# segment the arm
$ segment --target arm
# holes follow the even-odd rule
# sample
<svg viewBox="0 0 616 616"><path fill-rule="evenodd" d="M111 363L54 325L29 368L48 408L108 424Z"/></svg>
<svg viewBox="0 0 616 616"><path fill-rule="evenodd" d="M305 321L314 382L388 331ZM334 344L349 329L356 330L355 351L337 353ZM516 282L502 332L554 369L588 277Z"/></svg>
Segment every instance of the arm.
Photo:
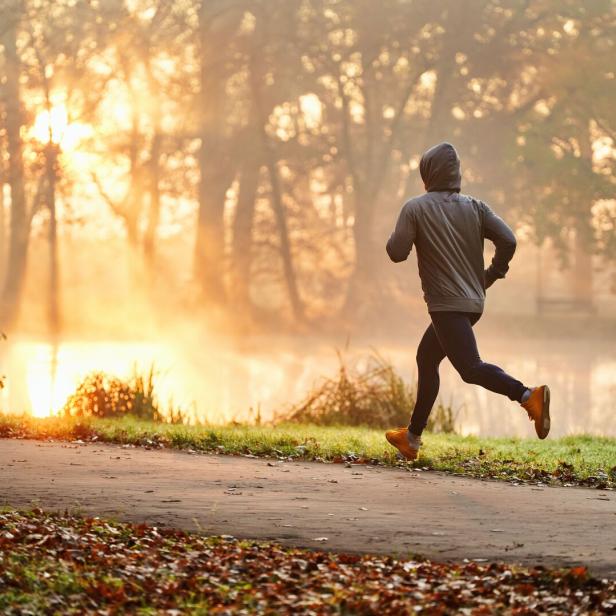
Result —
<svg viewBox="0 0 616 616"><path fill-rule="evenodd" d="M493 212L486 204L483 204L483 233L484 237L492 241L496 246L495 254L490 265L485 272L485 288L490 287L498 278L504 278L509 268L509 264L515 252L517 243L514 233L504 221Z"/></svg>
<svg viewBox="0 0 616 616"><path fill-rule="evenodd" d="M388 254L391 260L396 263L406 260L411 251L413 243L415 239L415 223L410 206L410 202L406 202L401 210L394 230L387 241L386 248Z"/></svg>

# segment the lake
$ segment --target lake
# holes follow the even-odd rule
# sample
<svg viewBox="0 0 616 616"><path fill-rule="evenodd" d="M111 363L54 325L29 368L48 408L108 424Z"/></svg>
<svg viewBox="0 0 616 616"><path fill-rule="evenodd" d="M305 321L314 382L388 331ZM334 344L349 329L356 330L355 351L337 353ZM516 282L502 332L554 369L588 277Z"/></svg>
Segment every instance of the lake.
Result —
<svg viewBox="0 0 616 616"><path fill-rule="evenodd" d="M0 357L7 384L0 396L1 409L6 412L27 412L43 417L58 411L83 377L90 372L99 370L126 377L135 369L145 372L154 364L159 398L164 405L169 401L189 412L192 419L217 423L231 420L254 421L258 409L265 421L299 400L321 376L334 376L339 362L333 345L311 339L290 339L254 338L239 344L198 338L189 343L127 341L107 342L65 341L54 350L48 343L20 339L5 344ZM616 353L613 345L595 341L561 340L547 344L543 341L529 342L512 335L507 338L481 340L483 360L496 363L528 385L549 383L552 393L553 436L582 432L616 436L614 413L616 394ZM464 383L445 359L441 367L441 399L456 409L458 430L465 434L511 436L530 436L534 434L532 425L517 404L478 387ZM403 344L376 346L379 353L390 359L407 380L415 378L415 346L419 338L412 338ZM361 361L371 349L368 345L352 347L345 355Z"/></svg>

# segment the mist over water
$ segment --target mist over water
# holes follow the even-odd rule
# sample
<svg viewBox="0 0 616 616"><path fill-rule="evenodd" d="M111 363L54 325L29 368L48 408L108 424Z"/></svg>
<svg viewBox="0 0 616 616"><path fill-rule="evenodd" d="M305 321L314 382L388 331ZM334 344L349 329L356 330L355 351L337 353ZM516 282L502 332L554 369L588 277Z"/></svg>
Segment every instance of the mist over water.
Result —
<svg viewBox="0 0 616 616"><path fill-rule="evenodd" d="M197 344L190 350L154 342L61 342L55 353L50 343L22 341L14 342L3 354L2 361L8 376L8 385L1 397L2 410L24 411L41 416L57 413L83 376L93 371L103 371L119 376L129 376L134 369L144 373L153 365L157 371L156 388L164 407L168 401L186 411L193 422L222 423L229 421L255 421L259 412L262 421L268 421L302 398L321 376L334 376L339 365L333 342L272 337L245 342L241 351L232 341L215 349ZM616 391L616 352L610 343L574 340L538 344L526 339L482 336L479 328L482 354L486 360L496 363L528 385L548 383L552 391L553 436L584 433L616 436L613 402ZM502 436L534 436L533 427L520 407L507 399L462 381L446 359L441 365L441 399L455 410L457 430L463 434ZM408 336L408 344L381 344L377 350L392 362L400 374L411 383L415 380L414 346L420 338ZM375 346L352 345L342 354L351 361L362 361Z"/></svg>

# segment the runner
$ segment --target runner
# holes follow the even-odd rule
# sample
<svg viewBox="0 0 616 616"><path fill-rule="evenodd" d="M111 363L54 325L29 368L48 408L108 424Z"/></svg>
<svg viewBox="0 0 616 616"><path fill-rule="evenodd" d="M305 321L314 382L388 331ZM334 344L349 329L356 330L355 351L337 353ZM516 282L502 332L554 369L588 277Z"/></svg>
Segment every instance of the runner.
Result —
<svg viewBox="0 0 616 616"><path fill-rule="evenodd" d="M424 334L417 350L418 380L417 397L409 426L386 432L386 439L407 459L416 460L421 444L421 437L439 390L439 364L446 356L465 382L475 384L519 402L528 414L540 439L546 438L550 428L550 393L547 385L529 388L496 366L481 361L472 326L480 319L484 308L485 292L498 278L504 278L516 248L516 239L510 228L482 201L460 193L461 182L460 159L454 147L448 143L440 143L423 153L419 169L427 193L405 202L386 247L391 260L396 263L406 260L414 243L417 247L418 269L431 322ZM495 243L496 250L490 266L484 271L483 248L484 237Z"/></svg>

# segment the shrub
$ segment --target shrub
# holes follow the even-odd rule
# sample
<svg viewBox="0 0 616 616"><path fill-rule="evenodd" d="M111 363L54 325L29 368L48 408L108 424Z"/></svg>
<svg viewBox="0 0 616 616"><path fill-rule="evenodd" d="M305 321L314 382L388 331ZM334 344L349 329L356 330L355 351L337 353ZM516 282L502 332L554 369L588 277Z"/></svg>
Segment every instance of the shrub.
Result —
<svg viewBox="0 0 616 616"><path fill-rule="evenodd" d="M407 425L415 402L416 392L414 388L403 380L391 363L375 352L366 358L363 368L359 368L360 361L350 366L338 350L339 366L337 375L332 378L323 378L306 396L303 401L293 406L280 418L284 421L289 421L322 425L360 425L383 428ZM446 406L438 402L433 410L427 427L429 431L451 433L455 432L455 415L450 406Z"/></svg>
<svg viewBox="0 0 616 616"><path fill-rule="evenodd" d="M173 423L183 423L184 418L182 412L172 409L171 414L162 412L155 395L154 376L153 366L144 377L135 370L133 374L129 379L125 380L100 372L95 372L85 377L63 407L64 416L112 418L130 415L143 419L155 421L169 421Z"/></svg>

